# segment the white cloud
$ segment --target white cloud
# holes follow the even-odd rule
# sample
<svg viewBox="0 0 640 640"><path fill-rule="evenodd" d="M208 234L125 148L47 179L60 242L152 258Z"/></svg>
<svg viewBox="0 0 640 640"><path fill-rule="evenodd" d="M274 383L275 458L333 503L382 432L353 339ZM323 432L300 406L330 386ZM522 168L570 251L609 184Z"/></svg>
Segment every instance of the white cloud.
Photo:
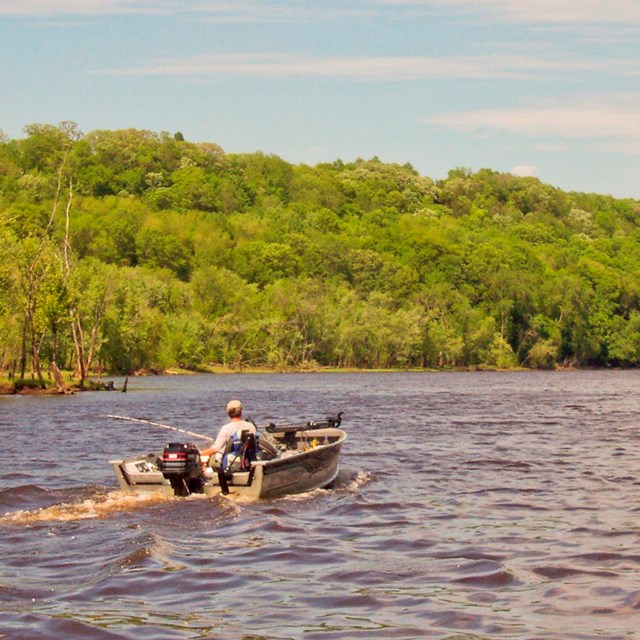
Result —
<svg viewBox="0 0 640 640"><path fill-rule="evenodd" d="M179 15L217 22L283 22L295 20L321 20L372 17L405 17L409 14L434 12L459 18L464 15L494 22L565 26L575 29L591 25L599 27L610 25L640 28L640 2L636 0L533 0L315 0L309 3L298 0L199 0L187 3L176 0L0 0L0 15L44 17L125 14L164 14Z"/></svg>
<svg viewBox="0 0 640 640"><path fill-rule="evenodd" d="M488 135L507 133L533 139L553 139L577 142L582 141L592 150L621 152L635 154L640 153L640 113L636 105L640 103L640 94L627 94L618 96L593 96L589 99L583 95L572 104L545 105L538 108L533 106L445 113L423 119L422 123L434 126L441 126L475 134Z"/></svg>
<svg viewBox="0 0 640 640"><path fill-rule="evenodd" d="M380 4L397 7L421 7L429 9L438 9L449 12L455 7L470 14L497 21L516 23L579 25L592 24L615 24L628 25L632 23L640 26L640 2L636 0L557 0L377 0Z"/></svg>
<svg viewBox="0 0 640 640"><path fill-rule="evenodd" d="M323 2L305 3L294 0L267 1L238 0L233 2L201 2L198 6L190 6L190 12L198 14L198 19L215 23L254 22L271 22L278 23L300 21L315 22L353 18L374 17L380 14L380 9L368 4L364 6L360 3L352 4L348 2Z"/></svg>
<svg viewBox="0 0 640 640"><path fill-rule="evenodd" d="M79 15L136 14L147 14L166 13L180 6L178 3L164 0L18 0L0 0L0 15L32 16L43 17Z"/></svg>
<svg viewBox="0 0 640 640"><path fill-rule="evenodd" d="M196 2L186 3L175 0L0 0L0 15L28 16L39 17L137 14L160 14L181 15L186 17L197 16L199 20L205 20L213 22L284 22L294 20L313 20L369 16L379 14L379 8L369 3L355 2L336 3L331 0L318 3L303 3L298 0L200 0Z"/></svg>
<svg viewBox="0 0 640 640"><path fill-rule="evenodd" d="M615 24L640 23L640 4L635 0L586 0L535 0L531 1L511 0L491 0L490 4L495 16L504 17L507 21L519 22L581 24L587 23L594 24L606 23ZM479 1L473 1L472 5L479 5Z"/></svg>
<svg viewBox="0 0 640 640"><path fill-rule="evenodd" d="M345 78L372 81L394 81L464 78L469 79L539 79L581 71L599 71L611 74L640 74L640 69L630 68L627 60L586 60L566 58L557 60L520 56L505 55L437 57L421 56L397 56L375 57L333 56L321 57L292 53L271 53L209 54L171 59L161 59L137 66L133 65L126 68L102 70L98 73L110 75L218 76L223 75L265 77L320 77Z"/></svg>
<svg viewBox="0 0 640 640"><path fill-rule="evenodd" d="M510 173L516 176L523 177L535 177L538 173L538 168L534 166L524 165L520 165L513 167L510 171Z"/></svg>

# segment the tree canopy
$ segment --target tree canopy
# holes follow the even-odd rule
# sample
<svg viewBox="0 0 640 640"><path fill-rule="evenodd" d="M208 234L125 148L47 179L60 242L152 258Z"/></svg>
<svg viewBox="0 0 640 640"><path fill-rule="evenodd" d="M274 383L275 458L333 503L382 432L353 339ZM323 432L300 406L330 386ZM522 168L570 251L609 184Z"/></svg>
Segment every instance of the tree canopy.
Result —
<svg viewBox="0 0 640 640"><path fill-rule="evenodd" d="M307 166L262 153L226 154L218 145L188 142L183 135L134 130L80 132L74 122L57 125L28 125L23 139L0 138L0 370L39 375L53 361L84 376L96 367L116 373L179 366L196 369L210 365L288 367L477 367L636 366L640 361L640 202L603 195L565 192L537 180L489 170L452 169L446 179L433 181L410 166L361 159Z"/></svg>

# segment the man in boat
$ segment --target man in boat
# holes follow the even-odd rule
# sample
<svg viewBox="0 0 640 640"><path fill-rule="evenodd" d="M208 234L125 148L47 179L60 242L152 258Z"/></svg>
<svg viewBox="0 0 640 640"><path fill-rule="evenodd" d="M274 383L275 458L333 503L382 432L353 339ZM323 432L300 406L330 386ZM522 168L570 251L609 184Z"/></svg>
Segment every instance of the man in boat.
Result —
<svg viewBox="0 0 640 640"><path fill-rule="evenodd" d="M221 428L212 446L200 451L201 459L205 459L214 455L218 466L225 465L223 458L229 451L229 445L232 444L234 448L240 446L240 440L242 432L247 432L255 437L256 431L255 425L242 419L243 406L239 400L230 400L226 408L230 421Z"/></svg>

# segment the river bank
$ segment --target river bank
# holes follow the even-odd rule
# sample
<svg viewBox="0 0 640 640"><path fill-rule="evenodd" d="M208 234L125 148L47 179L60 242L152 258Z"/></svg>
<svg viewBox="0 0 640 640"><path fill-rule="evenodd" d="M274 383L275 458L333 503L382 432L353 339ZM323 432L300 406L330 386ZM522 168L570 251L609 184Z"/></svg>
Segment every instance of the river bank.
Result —
<svg viewBox="0 0 640 640"><path fill-rule="evenodd" d="M242 374L265 374L330 373L355 374L360 373L410 373L421 372L428 373L467 372L528 371L535 370L522 367L515 367L507 369L501 369L493 367L479 366L463 368L448 367L433 369L422 368L372 369L321 367L288 368L276 367L245 367L237 368L221 365L207 365L196 370L179 368L170 368L165 370L145 369L133 372L126 377L187 376L203 374L223 375ZM46 387L42 389L40 381L30 379L14 380L0 377L0 395L60 395L66 393L93 391L117 391L126 389L117 388L113 381L96 374L99 378L86 381L81 387L69 371L63 371L66 391L60 391L52 378L45 379ZM566 372L580 369L574 366L559 366L546 371ZM120 374L112 374L117 378Z"/></svg>
<svg viewBox="0 0 640 640"><path fill-rule="evenodd" d="M44 388L39 380L29 379L18 379L14 380L5 378L0 378L0 396L5 395L69 395L77 392L96 391L126 391L126 379L123 387L117 388L112 380L102 381L91 380L85 381L84 385L80 385L77 381L72 379L70 375L66 375L63 380L62 384L58 384L53 380L48 379L44 381Z"/></svg>

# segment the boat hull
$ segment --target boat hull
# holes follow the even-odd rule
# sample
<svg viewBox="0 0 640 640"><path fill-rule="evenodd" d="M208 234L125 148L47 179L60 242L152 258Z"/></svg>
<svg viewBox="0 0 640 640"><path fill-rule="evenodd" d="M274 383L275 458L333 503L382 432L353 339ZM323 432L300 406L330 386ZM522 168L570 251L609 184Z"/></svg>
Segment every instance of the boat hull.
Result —
<svg viewBox="0 0 640 640"><path fill-rule="evenodd" d="M250 470L229 474L227 481L229 490L228 497L252 500L276 498L291 494L301 493L328 486L334 481L339 471L339 458L342 445L346 439L345 431L335 428L324 428L296 435L295 442L289 439L290 446L274 459L253 461ZM164 478L157 464L163 452L155 452L111 461L120 489L127 492L141 493L151 491L174 496L174 490L168 480ZM222 493L216 473L206 475L201 492L208 496L214 496ZM280 434L276 432L273 436L277 442Z"/></svg>

